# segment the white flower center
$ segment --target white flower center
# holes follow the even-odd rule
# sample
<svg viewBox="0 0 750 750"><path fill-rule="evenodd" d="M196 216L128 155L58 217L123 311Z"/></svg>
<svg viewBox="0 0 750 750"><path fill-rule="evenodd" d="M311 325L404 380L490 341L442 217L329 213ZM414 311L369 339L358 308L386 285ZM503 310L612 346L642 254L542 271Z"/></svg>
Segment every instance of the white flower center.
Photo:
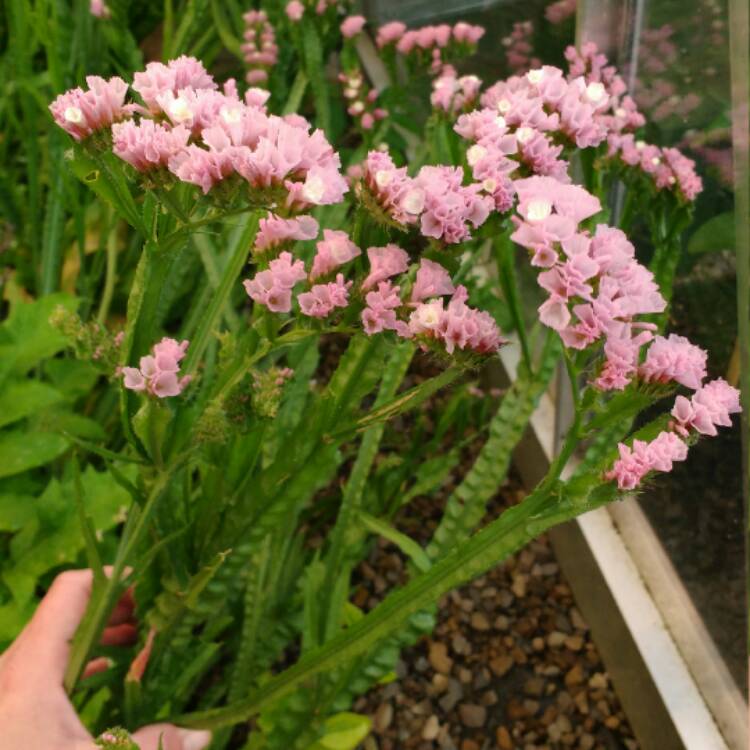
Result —
<svg viewBox="0 0 750 750"><path fill-rule="evenodd" d="M402 204L403 209L408 213L414 215L421 213L424 207L425 199L424 191L418 188L409 191L403 199Z"/></svg>
<svg viewBox="0 0 750 750"><path fill-rule="evenodd" d="M319 203L325 194L325 184L322 178L318 176L315 176L307 180L302 190L302 195L304 199L311 203Z"/></svg>
<svg viewBox="0 0 750 750"><path fill-rule="evenodd" d="M242 108L230 108L222 107L220 113L223 120L228 124L232 124L239 123L242 118Z"/></svg>
<svg viewBox="0 0 750 750"><path fill-rule="evenodd" d="M383 188L387 187L392 181L393 177L393 173L388 170L378 170L375 175L375 181L378 187Z"/></svg>
<svg viewBox="0 0 750 750"><path fill-rule="evenodd" d="M523 126L516 131L516 138L519 143L524 144L528 142L532 138L534 134L534 130L532 128Z"/></svg>
<svg viewBox="0 0 750 750"><path fill-rule="evenodd" d="M192 119L193 113L186 99L180 96L175 99L169 106L169 114L172 119L177 122L183 122Z"/></svg>
<svg viewBox="0 0 750 750"><path fill-rule="evenodd" d="M615 114L618 118L622 118L626 117L627 113L625 109L621 107L620 107L615 110Z"/></svg>
<svg viewBox="0 0 750 750"><path fill-rule="evenodd" d="M551 214L552 208L550 201L542 198L535 198L530 201L527 208L527 219L534 222L544 220Z"/></svg>
<svg viewBox="0 0 750 750"><path fill-rule="evenodd" d="M654 166L658 166L661 162L660 158L656 157L651 158L651 162Z"/></svg>
<svg viewBox="0 0 750 750"><path fill-rule="evenodd" d="M639 140L635 142L635 148L638 150L642 150L646 147L646 143L642 140Z"/></svg>
<svg viewBox="0 0 750 750"><path fill-rule="evenodd" d="M467 161L470 166L475 167L487 154L487 149L479 144L475 144L467 150Z"/></svg>
<svg viewBox="0 0 750 750"><path fill-rule="evenodd" d="M439 323L440 317L440 303L432 303L425 304L420 306L417 311L417 316L421 325L427 328L433 327Z"/></svg>
<svg viewBox="0 0 750 750"><path fill-rule="evenodd" d="M65 109L64 114L64 119L68 122L75 124L80 124L83 120L83 114L81 109L74 106L70 106Z"/></svg>
<svg viewBox="0 0 750 750"><path fill-rule="evenodd" d="M591 82L586 89L586 96L589 101L593 103L598 103L603 99L606 93L605 89L602 83L598 82Z"/></svg>
<svg viewBox="0 0 750 750"><path fill-rule="evenodd" d="M360 114L364 111L365 107L364 102L358 101L351 105L350 111L352 115L356 115Z"/></svg>
<svg viewBox="0 0 750 750"><path fill-rule="evenodd" d="M511 102L508 100L503 98L497 103L496 107L498 111L502 114L507 114L512 107Z"/></svg>
<svg viewBox="0 0 750 750"><path fill-rule="evenodd" d="M507 123L505 118L503 116L499 115L495 118L495 123L499 129L503 129L507 127Z"/></svg>
<svg viewBox="0 0 750 750"><path fill-rule="evenodd" d="M497 187L497 181L492 178L486 178L482 183L482 187L486 192L490 193L494 193Z"/></svg>
<svg viewBox="0 0 750 750"><path fill-rule="evenodd" d="M528 72L527 74L527 78L530 83L535 85L541 83L544 77L544 71L541 69L536 69Z"/></svg>

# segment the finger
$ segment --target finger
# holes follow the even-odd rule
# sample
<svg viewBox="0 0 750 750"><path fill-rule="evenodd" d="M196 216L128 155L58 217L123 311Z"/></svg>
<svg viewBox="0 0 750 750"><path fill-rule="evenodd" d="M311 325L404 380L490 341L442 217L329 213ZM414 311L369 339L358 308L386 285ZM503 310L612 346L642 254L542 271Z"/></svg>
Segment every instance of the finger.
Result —
<svg viewBox="0 0 750 750"><path fill-rule="evenodd" d="M133 588L129 587L125 592L115 607L110 617L108 624L110 626L119 625L134 620L134 615L135 603L133 597Z"/></svg>
<svg viewBox="0 0 750 750"><path fill-rule="evenodd" d="M133 739L142 750L158 750L160 738L161 739L163 750L202 750L207 747L211 740L211 733L204 730L191 730L179 728L168 724L157 724L140 729L132 735Z"/></svg>
<svg viewBox="0 0 750 750"><path fill-rule="evenodd" d="M27 673L61 682L67 665L71 640L85 612L91 593L94 576L90 570L75 570L65 572L57 576L47 594L42 600L30 622L18 638L14 656L18 658Z"/></svg>
<svg viewBox="0 0 750 750"><path fill-rule="evenodd" d="M137 639L137 629L135 625L128 623L105 628L99 643L104 646L109 646L132 645Z"/></svg>
<svg viewBox="0 0 750 750"><path fill-rule="evenodd" d="M98 657L88 662L84 670L83 675L84 679L107 670L112 666L113 662L112 660L106 657Z"/></svg>

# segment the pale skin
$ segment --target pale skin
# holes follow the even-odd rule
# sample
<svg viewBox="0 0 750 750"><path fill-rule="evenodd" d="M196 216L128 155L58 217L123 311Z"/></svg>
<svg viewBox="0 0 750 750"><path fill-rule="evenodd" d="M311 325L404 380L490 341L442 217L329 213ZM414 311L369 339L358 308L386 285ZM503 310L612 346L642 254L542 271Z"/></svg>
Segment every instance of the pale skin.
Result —
<svg viewBox="0 0 750 750"><path fill-rule="evenodd" d="M70 642L84 613L91 594L93 577L90 569L60 573L40 604L32 619L10 647L0 657L0 750L96 750L94 740L79 719L63 687L63 679L70 652ZM163 750L203 750L210 741L210 732L182 729L166 723L145 727L133 733L133 739L142 750L157 750L161 738ZM108 645L124 645L132 642L135 635L132 599L126 595L115 609L101 642ZM99 659L89 663L85 674L90 675L107 668L107 660Z"/></svg>

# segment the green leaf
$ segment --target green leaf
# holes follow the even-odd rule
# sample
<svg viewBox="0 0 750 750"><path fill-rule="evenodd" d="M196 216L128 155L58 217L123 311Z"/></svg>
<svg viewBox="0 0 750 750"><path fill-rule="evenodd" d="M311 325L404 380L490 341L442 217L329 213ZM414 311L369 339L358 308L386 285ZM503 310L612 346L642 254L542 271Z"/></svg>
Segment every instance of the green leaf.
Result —
<svg viewBox="0 0 750 750"><path fill-rule="evenodd" d="M68 447L68 440L58 435L40 432L19 431L15 431L0 433L0 455L3 459L0 463L0 478L11 476L28 470L42 466L63 454Z"/></svg>
<svg viewBox="0 0 750 750"><path fill-rule="evenodd" d="M30 380L12 382L0 391L0 427L2 427L46 409L62 400L62 394L57 390L42 382Z"/></svg>
<svg viewBox="0 0 750 750"><path fill-rule="evenodd" d="M343 712L326 719L323 725L323 736L308 750L354 750L367 736L371 729L372 723L369 717L349 712Z"/></svg>
<svg viewBox="0 0 750 750"><path fill-rule="evenodd" d="M13 307L9 316L0 326L0 374L14 371L19 374L23 374L46 358L52 357L67 346L67 339L49 323L50 316L60 306L69 311L76 310L77 300L69 294L55 293L29 303L18 303Z"/></svg>
<svg viewBox="0 0 750 750"><path fill-rule="evenodd" d="M321 40L315 23L306 22L301 25L304 67L314 96L317 116L316 123L327 135L330 131L331 118L328 86L325 77L325 62L323 58L323 49Z"/></svg>
<svg viewBox="0 0 750 750"><path fill-rule="evenodd" d="M734 250L736 246L735 227L735 217L734 212L730 211L712 217L698 228L689 239L687 248L689 253L695 255L710 252L726 250Z"/></svg>
<svg viewBox="0 0 750 750"><path fill-rule="evenodd" d="M0 532L16 532L31 521L35 517L36 513L34 505L35 501L34 496L12 493L0 494Z"/></svg>
<svg viewBox="0 0 750 750"><path fill-rule="evenodd" d="M149 398L143 404L133 419L133 430L143 444L152 460L159 465L162 461L164 443L168 428L173 416L169 408Z"/></svg>
<svg viewBox="0 0 750 750"><path fill-rule="evenodd" d="M431 567L431 560L421 546L407 535L400 532L385 521L375 518L360 510L359 519L368 530L392 542L406 555L410 558L419 572L424 573Z"/></svg>

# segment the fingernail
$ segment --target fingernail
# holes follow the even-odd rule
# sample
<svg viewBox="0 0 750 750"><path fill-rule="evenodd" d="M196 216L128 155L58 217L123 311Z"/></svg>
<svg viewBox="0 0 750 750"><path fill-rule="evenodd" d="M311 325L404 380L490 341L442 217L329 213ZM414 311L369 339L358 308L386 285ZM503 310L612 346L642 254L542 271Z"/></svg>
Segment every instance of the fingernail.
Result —
<svg viewBox="0 0 750 750"><path fill-rule="evenodd" d="M211 740L211 732L203 730L197 730L179 729L178 732L182 745L182 750L202 750L207 747Z"/></svg>

